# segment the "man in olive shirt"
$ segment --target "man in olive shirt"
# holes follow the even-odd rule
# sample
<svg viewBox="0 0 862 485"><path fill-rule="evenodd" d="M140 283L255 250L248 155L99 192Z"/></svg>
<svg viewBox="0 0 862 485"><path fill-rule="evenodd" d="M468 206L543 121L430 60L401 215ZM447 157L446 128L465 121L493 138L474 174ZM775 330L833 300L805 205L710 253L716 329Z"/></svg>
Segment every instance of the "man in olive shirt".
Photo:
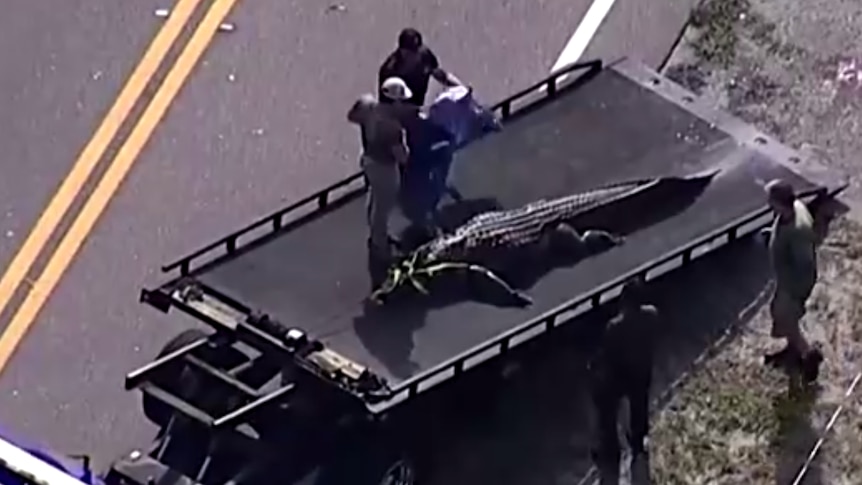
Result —
<svg viewBox="0 0 862 485"><path fill-rule="evenodd" d="M406 163L408 158L402 115L399 109L400 104L412 94L401 79L388 79L383 87L392 104L382 104L371 95L363 95L351 108L347 117L349 121L360 126L362 148L361 165L368 184L367 214L369 227L369 248L373 254L384 259L390 257L393 239L389 236L389 219L392 211L397 204L400 187L399 165Z"/></svg>
<svg viewBox="0 0 862 485"><path fill-rule="evenodd" d="M621 310L606 323L600 350L590 365L592 382L592 397L598 417L598 446L593 456L600 474L601 485L618 484L621 452L618 434L618 411L623 398L629 401L630 425L629 444L632 456L631 468L633 477L639 483L649 483L649 474L646 441L649 430L649 401L656 336L661 330L661 321L658 310L652 305L647 304L644 297L645 284L642 278L634 278L625 284L619 298Z"/></svg>
<svg viewBox="0 0 862 485"><path fill-rule="evenodd" d="M773 323L771 333L773 337L787 339L787 347L780 352L766 356L766 363L773 366L784 360L801 367L803 378L809 382L816 380L823 357L819 350L810 346L800 327L800 321L806 312L806 303L817 280L816 241L813 217L804 203L796 197L792 186L782 180L773 180L765 186L769 204L776 214L775 222L768 231L771 262L776 282L776 287L770 306Z"/></svg>

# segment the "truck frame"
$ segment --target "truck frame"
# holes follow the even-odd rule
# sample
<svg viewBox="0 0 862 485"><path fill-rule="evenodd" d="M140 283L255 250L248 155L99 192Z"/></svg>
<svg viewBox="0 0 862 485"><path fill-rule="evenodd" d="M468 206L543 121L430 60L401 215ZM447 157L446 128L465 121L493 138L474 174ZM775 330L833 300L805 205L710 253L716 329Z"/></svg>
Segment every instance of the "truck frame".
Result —
<svg viewBox="0 0 862 485"><path fill-rule="evenodd" d="M140 300L166 313L173 308L206 324L213 331L187 330L170 342L153 362L127 375L125 388L143 391L145 415L162 429L150 449L131 453L117 461L106 479L109 484L147 484L169 475L179 484L272 483L276 472L282 483L355 484L416 483L429 438L454 395L476 393L527 341L539 345L565 325L589 321L616 298L624 282L637 275L650 282L720 248L759 231L772 220L761 189L766 180L780 177L790 182L807 201L831 198L847 186L842 177L802 159L796 152L741 121L706 105L681 87L636 62L623 59L607 65L597 60L571 65L493 106L504 127L460 151L452 179L469 201L512 205L626 179L678 175L720 167L721 174L698 200L633 235L631 243L568 268L552 270L532 286L536 303L530 310L499 309L473 301L399 312L389 319L357 306L369 286L356 260L356 248L363 248L361 198L366 189L361 173L352 175L161 268L174 276L161 287L141 290ZM300 457L285 465L285 455ZM453 392L429 392L447 387Z"/></svg>

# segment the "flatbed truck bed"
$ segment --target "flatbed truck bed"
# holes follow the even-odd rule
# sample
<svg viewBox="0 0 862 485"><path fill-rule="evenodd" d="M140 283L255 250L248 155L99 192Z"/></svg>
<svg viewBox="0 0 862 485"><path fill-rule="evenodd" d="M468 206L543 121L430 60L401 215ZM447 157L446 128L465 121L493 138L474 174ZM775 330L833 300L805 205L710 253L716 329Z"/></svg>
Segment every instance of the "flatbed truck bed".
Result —
<svg viewBox="0 0 862 485"><path fill-rule="evenodd" d="M482 362L505 362L514 349L569 322L590 322L587 314L615 297L625 279L641 274L649 281L766 226L771 218L762 185L777 176L788 181L807 199L832 197L847 186L842 176L800 159L798 154L743 122L703 105L686 91L639 64L623 60L606 67L598 61L573 65L496 105L504 129L471 144L457 154L451 181L469 204L456 205L509 207L632 179L688 175L721 169L703 192L679 211L627 235L627 243L573 265L553 269L526 289L535 301L529 308L504 308L466 299L443 305L422 304L366 313L364 301L371 291L367 260L363 178L356 174L162 268L173 275L165 285L141 291L141 300L165 312L174 307L215 328L214 334L188 332L169 343L155 361L127 375L125 387L144 391L144 412L163 429L150 451L129 454L113 465L108 485L142 484L163 476L184 476L175 483L213 485L227 483L225 477L257 473L242 484L272 483L274 471L283 483L346 484L378 484L406 472L400 483L414 483L415 458L439 425L443 392L423 399L410 399L444 382L467 382L458 389L470 388L496 368ZM218 451L226 435L239 441L227 451ZM328 478L310 478L316 470L328 470ZM477 379L453 379L468 374Z"/></svg>
<svg viewBox="0 0 862 485"><path fill-rule="evenodd" d="M357 176L311 199L318 207L290 227L249 239L243 230L220 244L228 253L192 270L191 264L211 256L216 246L169 266L180 270L184 282L193 281L206 295L242 314L258 310L287 325L299 327L314 339L387 381L394 394L417 392L418 388L454 375L457 367L470 366L501 352L501 343L521 326L560 313L571 317L571 303L589 302L594 293L623 276L640 271L661 260L690 254L687 247L704 240L698 250L713 249L729 234L740 236L757 228L767 216L762 184L769 179L783 177L803 193L813 194L835 188L819 174L809 178L790 168L792 153L781 160L787 150L752 129L739 130L737 120L712 120L691 110L695 102L686 92L675 100L673 87L645 68L626 60L600 70L591 66L569 85L533 89L534 102L515 99L504 105L504 131L488 135L458 153L451 180L468 202L509 207L630 179L684 175L719 167L723 170L700 198L683 212L633 234L626 244L573 266L555 269L528 290L535 303L526 309L496 307L483 302L463 301L446 306L419 305L388 312L366 314L363 302L371 290L366 254L366 228L362 180ZM277 215L282 224L290 212ZM510 108L520 101L520 111Z"/></svg>

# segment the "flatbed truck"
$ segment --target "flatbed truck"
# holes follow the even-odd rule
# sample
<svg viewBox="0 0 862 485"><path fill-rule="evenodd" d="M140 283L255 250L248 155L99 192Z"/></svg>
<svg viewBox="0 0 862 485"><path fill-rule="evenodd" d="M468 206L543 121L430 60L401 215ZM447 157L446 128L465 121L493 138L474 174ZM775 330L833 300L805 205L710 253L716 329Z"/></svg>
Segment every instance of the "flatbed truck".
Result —
<svg viewBox="0 0 862 485"><path fill-rule="evenodd" d="M363 176L356 174L311 195L166 266L167 283L141 291L140 300L164 312L176 310L202 321L211 331L188 329L169 342L153 362L126 375L126 388L142 391L144 414L161 429L154 443L117 459L104 479L110 485L169 483L180 485L272 484L355 485L416 484L431 471L423 460L442 427L449 426L453 411L489 395L484 392L521 348L546 346L563 327L584 325L614 302L624 280L641 275L648 283L705 255L759 231L772 220L763 192L763 182L775 178L787 179L807 201L830 198L847 186L841 176L802 160L798 153L744 122L706 105L686 90L639 63L624 59L606 65L600 61L577 63L500 102L494 107L504 126L458 152L451 181L476 213L486 203L508 207L631 179L671 176L721 169L719 174L696 200L673 215L630 234L625 244L567 267L552 269L528 289L535 303L527 308L505 308L469 300L443 305L413 305L373 312L363 303L371 290L367 264Z"/></svg>

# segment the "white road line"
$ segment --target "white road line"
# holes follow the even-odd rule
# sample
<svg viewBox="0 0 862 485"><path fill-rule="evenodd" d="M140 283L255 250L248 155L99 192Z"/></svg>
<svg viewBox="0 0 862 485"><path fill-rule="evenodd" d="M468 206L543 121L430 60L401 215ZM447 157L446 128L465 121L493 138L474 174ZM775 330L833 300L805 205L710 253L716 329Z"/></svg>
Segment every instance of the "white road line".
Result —
<svg viewBox="0 0 862 485"><path fill-rule="evenodd" d="M578 61L595 35L615 3L615 0L593 0L593 2L577 28L566 44L550 72L555 72Z"/></svg>

